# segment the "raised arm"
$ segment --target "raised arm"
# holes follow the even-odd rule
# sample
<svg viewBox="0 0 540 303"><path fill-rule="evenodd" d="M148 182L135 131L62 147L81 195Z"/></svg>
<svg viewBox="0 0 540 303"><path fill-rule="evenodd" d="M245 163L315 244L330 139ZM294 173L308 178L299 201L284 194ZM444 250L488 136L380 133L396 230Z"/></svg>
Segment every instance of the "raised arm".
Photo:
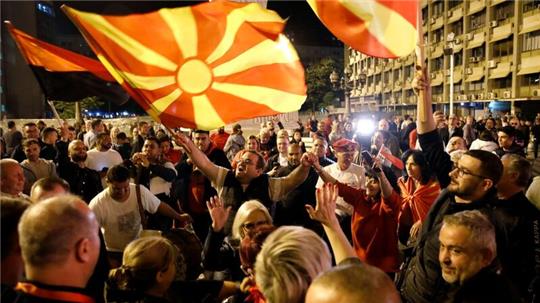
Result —
<svg viewBox="0 0 540 303"><path fill-rule="evenodd" d="M428 78L428 74L426 69L423 70L417 70L416 73L415 78L413 81L412 86L415 92L420 96L420 91L424 92L423 93L423 101L419 97L417 108L417 130L418 134L422 134L427 133L436 129L436 125L435 121L433 117L432 106L432 102L431 87Z"/></svg>
<svg viewBox="0 0 540 303"><path fill-rule="evenodd" d="M316 206L315 210L311 205L305 205L311 219L321 222L328 238L337 264L346 259L357 256L354 250L347 239L341 228L338 220L335 214L336 205L336 201L338 194L337 186L332 184L326 184L321 188L317 189L316 194Z"/></svg>
<svg viewBox="0 0 540 303"><path fill-rule="evenodd" d="M315 160L314 155L309 153L305 153L302 157L300 165L295 169L287 176L282 178L282 193L288 193L293 190L306 180L310 168Z"/></svg>
<svg viewBox="0 0 540 303"><path fill-rule="evenodd" d="M209 160L207 156L201 151L197 148L193 142L182 133L179 132L174 135L175 143L182 146L189 157L193 162L193 164L199 168L208 178L212 182L216 182L218 175L219 171L219 167Z"/></svg>
<svg viewBox="0 0 540 303"><path fill-rule="evenodd" d="M315 157L315 159L313 163L313 166L315 170L322 180L323 182L327 183L331 183L333 184L337 182L338 181L327 172L323 169L318 160L318 157Z"/></svg>

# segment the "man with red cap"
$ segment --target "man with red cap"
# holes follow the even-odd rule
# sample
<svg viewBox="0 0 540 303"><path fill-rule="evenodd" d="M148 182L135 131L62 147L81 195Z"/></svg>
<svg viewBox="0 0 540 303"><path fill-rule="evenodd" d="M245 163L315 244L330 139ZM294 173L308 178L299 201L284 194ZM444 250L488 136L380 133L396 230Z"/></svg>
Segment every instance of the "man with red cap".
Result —
<svg viewBox="0 0 540 303"><path fill-rule="evenodd" d="M364 188L365 182L365 171L363 167L354 163L353 164L354 155L358 147L357 143L348 139L342 138L335 142L332 146L335 152L337 162L322 168L327 172L336 180L351 187L358 189ZM351 216L353 212L353 207L342 199L344 198L339 197L336 202L336 214L344 231L349 239L351 239L350 229L351 223ZM320 177L315 187L320 188L325 183Z"/></svg>

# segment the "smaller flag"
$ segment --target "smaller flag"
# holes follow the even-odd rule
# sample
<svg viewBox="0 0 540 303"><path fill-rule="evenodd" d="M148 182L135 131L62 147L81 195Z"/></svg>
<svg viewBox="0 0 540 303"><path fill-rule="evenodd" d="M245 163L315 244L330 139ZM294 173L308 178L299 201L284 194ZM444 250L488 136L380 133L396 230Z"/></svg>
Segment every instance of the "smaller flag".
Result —
<svg viewBox="0 0 540 303"><path fill-rule="evenodd" d="M100 97L104 101L110 101L119 105L124 103L129 99L129 95L117 84L115 80L99 61L87 57L53 45L35 38L16 28L8 21L4 21L12 37L16 43L21 53L32 70L44 93L49 100L73 102L78 101L87 97L96 96Z"/></svg>
<svg viewBox="0 0 540 303"><path fill-rule="evenodd" d="M394 166L400 170L404 169L403 161L402 163L401 159L393 155L389 149L383 144L380 149L377 156L379 158L382 160L384 165L388 167Z"/></svg>
<svg viewBox="0 0 540 303"><path fill-rule="evenodd" d="M416 27L419 4L419 0L308 0L308 3L324 25L339 39L356 50L370 56L385 58L396 58L406 56L412 53L415 49L417 37Z"/></svg>

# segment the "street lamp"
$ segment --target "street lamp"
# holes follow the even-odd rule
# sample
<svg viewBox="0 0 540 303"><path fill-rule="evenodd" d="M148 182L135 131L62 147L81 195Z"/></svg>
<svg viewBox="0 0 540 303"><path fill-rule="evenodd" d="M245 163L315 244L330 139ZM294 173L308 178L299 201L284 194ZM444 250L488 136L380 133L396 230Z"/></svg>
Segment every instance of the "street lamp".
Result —
<svg viewBox="0 0 540 303"><path fill-rule="evenodd" d="M351 111L349 94L352 88L348 84L346 79L350 77L352 73L350 69L351 68L346 67L344 71L345 72L345 76L340 77L339 73L335 70L333 70L329 77L329 78L334 90L342 90L344 94L345 104L345 110L347 115L350 115Z"/></svg>
<svg viewBox="0 0 540 303"><path fill-rule="evenodd" d="M450 115L453 115L454 110L453 107L454 95L453 97L454 91L454 55L453 51L454 41L455 36L454 32L450 32L447 37L447 41L448 43L445 48L444 50L444 54L450 56L450 75L449 98Z"/></svg>

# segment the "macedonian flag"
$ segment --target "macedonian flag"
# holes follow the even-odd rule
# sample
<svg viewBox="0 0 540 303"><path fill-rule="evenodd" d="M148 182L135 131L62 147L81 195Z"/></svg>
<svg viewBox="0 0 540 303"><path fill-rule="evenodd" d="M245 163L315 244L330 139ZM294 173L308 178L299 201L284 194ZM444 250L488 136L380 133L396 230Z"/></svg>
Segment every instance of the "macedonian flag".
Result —
<svg viewBox="0 0 540 303"><path fill-rule="evenodd" d="M8 21L4 21L9 32L16 43L21 53L33 72L47 99L68 102L74 102L90 96L96 96L105 101L109 101L119 105L128 101L129 96L99 61L70 51L37 39L16 28Z"/></svg>
<svg viewBox="0 0 540 303"><path fill-rule="evenodd" d="M385 58L394 58L406 56L412 53L415 49L417 38L416 27L419 4L419 0L306 0L322 22L335 36L346 44L363 53L370 56Z"/></svg>
<svg viewBox="0 0 540 303"><path fill-rule="evenodd" d="M155 12L124 16L107 16L84 12L66 6L62 8L80 30L99 58L116 79L152 117L169 127L185 127L209 130L238 120L299 110L306 97L304 71L294 47L282 33L285 23L275 12L267 10L255 3L236 3L224 1L217 1L194 6L160 10Z"/></svg>

